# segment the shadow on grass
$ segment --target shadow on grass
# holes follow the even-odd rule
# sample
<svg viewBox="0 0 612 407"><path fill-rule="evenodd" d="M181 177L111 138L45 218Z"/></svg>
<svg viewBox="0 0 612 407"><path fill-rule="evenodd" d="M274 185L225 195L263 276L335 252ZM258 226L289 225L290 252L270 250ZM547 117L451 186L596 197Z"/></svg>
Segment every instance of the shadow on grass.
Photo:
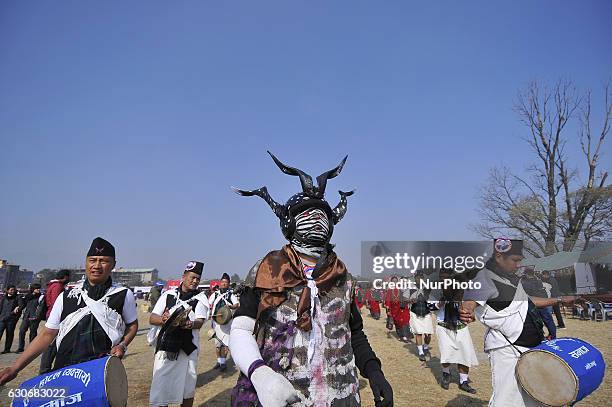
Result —
<svg viewBox="0 0 612 407"><path fill-rule="evenodd" d="M212 367L208 370L202 373L198 374L196 384L197 388L201 387L211 382L216 378L220 376L223 377L229 377L235 374L237 370L237 367L232 359L228 359L226 364L227 368L224 372L219 371L219 370Z"/></svg>

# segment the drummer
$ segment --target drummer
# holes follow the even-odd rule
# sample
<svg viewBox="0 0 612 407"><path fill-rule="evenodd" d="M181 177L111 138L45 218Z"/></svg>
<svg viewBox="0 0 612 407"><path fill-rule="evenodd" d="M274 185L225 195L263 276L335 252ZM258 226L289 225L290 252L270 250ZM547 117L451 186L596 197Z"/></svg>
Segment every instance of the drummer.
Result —
<svg viewBox="0 0 612 407"><path fill-rule="evenodd" d="M219 289L213 292L209 298L212 309L211 315L215 315L219 309L226 306L233 311L239 307L239 303L238 299L231 289L230 286L230 278L227 273L223 273L219 287ZM214 338L215 343L217 362L214 367L222 372L226 370L226 360L228 352L228 344L223 342L218 336ZM217 323L212 317L211 322L213 329Z"/></svg>
<svg viewBox="0 0 612 407"><path fill-rule="evenodd" d="M194 398L197 376L197 364L199 353L199 331L208 316L209 304L205 294L197 292L203 269L204 263L192 261L186 265L180 286L166 291L160 297L151 313L149 321L151 325L162 326L157 341L150 395L150 406L166 406L170 404L180 404L184 407L192 407ZM173 323L180 311L188 308L192 310L184 321L177 328L173 328Z"/></svg>
<svg viewBox="0 0 612 407"><path fill-rule="evenodd" d="M98 236L93 242L87 254L85 263L86 279L83 284L62 293L55 302L44 329L11 366L0 373L0 385L10 381L33 360L50 346L55 338L58 351L55 359L54 370L67 366L80 363L110 354L122 358L138 330L138 323L134 296L129 289L112 284L111 273L116 264L115 249L112 244Z"/></svg>
<svg viewBox="0 0 612 407"><path fill-rule="evenodd" d="M489 355L492 374L493 393L489 403L491 407L508 406L537 406L538 404L519 387L515 375L515 367L522 352L538 345L544 340L543 324L536 308L551 306L557 303L574 301L575 297L544 298L527 296L516 273L522 258L523 241L497 237L494 241L493 255L487 262L484 269L480 270L472 281L481 283L481 288L465 290L460 315L462 321L468 323L478 318L487 328L484 340L484 349Z"/></svg>

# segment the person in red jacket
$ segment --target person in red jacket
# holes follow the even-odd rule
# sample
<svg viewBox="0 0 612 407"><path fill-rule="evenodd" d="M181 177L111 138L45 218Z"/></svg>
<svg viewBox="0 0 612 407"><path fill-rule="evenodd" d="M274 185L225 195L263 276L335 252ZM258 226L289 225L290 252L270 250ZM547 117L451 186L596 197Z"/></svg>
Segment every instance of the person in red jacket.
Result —
<svg viewBox="0 0 612 407"><path fill-rule="evenodd" d="M45 320L49 317L56 300L63 292L67 283L69 282L70 276L70 271L66 269L61 269L56 274L56 278L48 282L46 288L44 299L47 307ZM41 356L41 362L39 372L41 375L51 371L57 350L55 340Z"/></svg>
<svg viewBox="0 0 612 407"><path fill-rule="evenodd" d="M379 303L378 298L379 297L378 293L374 293L374 289L370 288L366 292L366 305L369 310L372 317L376 320L380 319L381 312Z"/></svg>
<svg viewBox="0 0 612 407"><path fill-rule="evenodd" d="M355 290L355 296L354 301L360 311L362 307L363 307L366 302L366 300L363 288L359 286L357 286Z"/></svg>
<svg viewBox="0 0 612 407"><path fill-rule="evenodd" d="M385 305L388 314L392 319L399 339L407 343L410 333L409 325L410 317L408 305L402 301L402 292L396 288L391 289L387 289L385 296ZM394 275L390 282L397 282L398 278Z"/></svg>

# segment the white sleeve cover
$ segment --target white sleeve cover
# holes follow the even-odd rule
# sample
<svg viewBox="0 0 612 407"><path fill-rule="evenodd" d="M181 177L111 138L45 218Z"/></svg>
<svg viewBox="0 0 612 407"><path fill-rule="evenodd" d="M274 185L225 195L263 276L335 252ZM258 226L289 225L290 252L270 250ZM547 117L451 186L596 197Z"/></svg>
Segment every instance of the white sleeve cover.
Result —
<svg viewBox="0 0 612 407"><path fill-rule="evenodd" d="M253 334L253 330L255 325L255 319L247 316L238 316L232 320L232 324L230 334L229 346L232 358L243 374L248 375L249 368L254 361L262 359L257 343Z"/></svg>

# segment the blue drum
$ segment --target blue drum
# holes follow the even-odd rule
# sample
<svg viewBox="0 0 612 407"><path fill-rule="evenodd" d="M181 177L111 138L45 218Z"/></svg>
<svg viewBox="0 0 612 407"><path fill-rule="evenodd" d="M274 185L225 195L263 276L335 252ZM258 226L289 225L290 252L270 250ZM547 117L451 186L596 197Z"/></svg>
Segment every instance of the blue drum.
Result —
<svg viewBox="0 0 612 407"><path fill-rule="evenodd" d="M14 390L13 407L61 407L65 406L122 407L127 406L127 377L126 372L120 359L113 356L106 356L102 358L70 366L33 378L22 383L19 388Z"/></svg>
<svg viewBox="0 0 612 407"><path fill-rule="evenodd" d="M603 381L605 370L605 362L600 351L588 343L580 339L564 337L544 342L521 355L516 366L516 377L522 388L534 399L548 406L567 406L579 401L596 390Z"/></svg>

